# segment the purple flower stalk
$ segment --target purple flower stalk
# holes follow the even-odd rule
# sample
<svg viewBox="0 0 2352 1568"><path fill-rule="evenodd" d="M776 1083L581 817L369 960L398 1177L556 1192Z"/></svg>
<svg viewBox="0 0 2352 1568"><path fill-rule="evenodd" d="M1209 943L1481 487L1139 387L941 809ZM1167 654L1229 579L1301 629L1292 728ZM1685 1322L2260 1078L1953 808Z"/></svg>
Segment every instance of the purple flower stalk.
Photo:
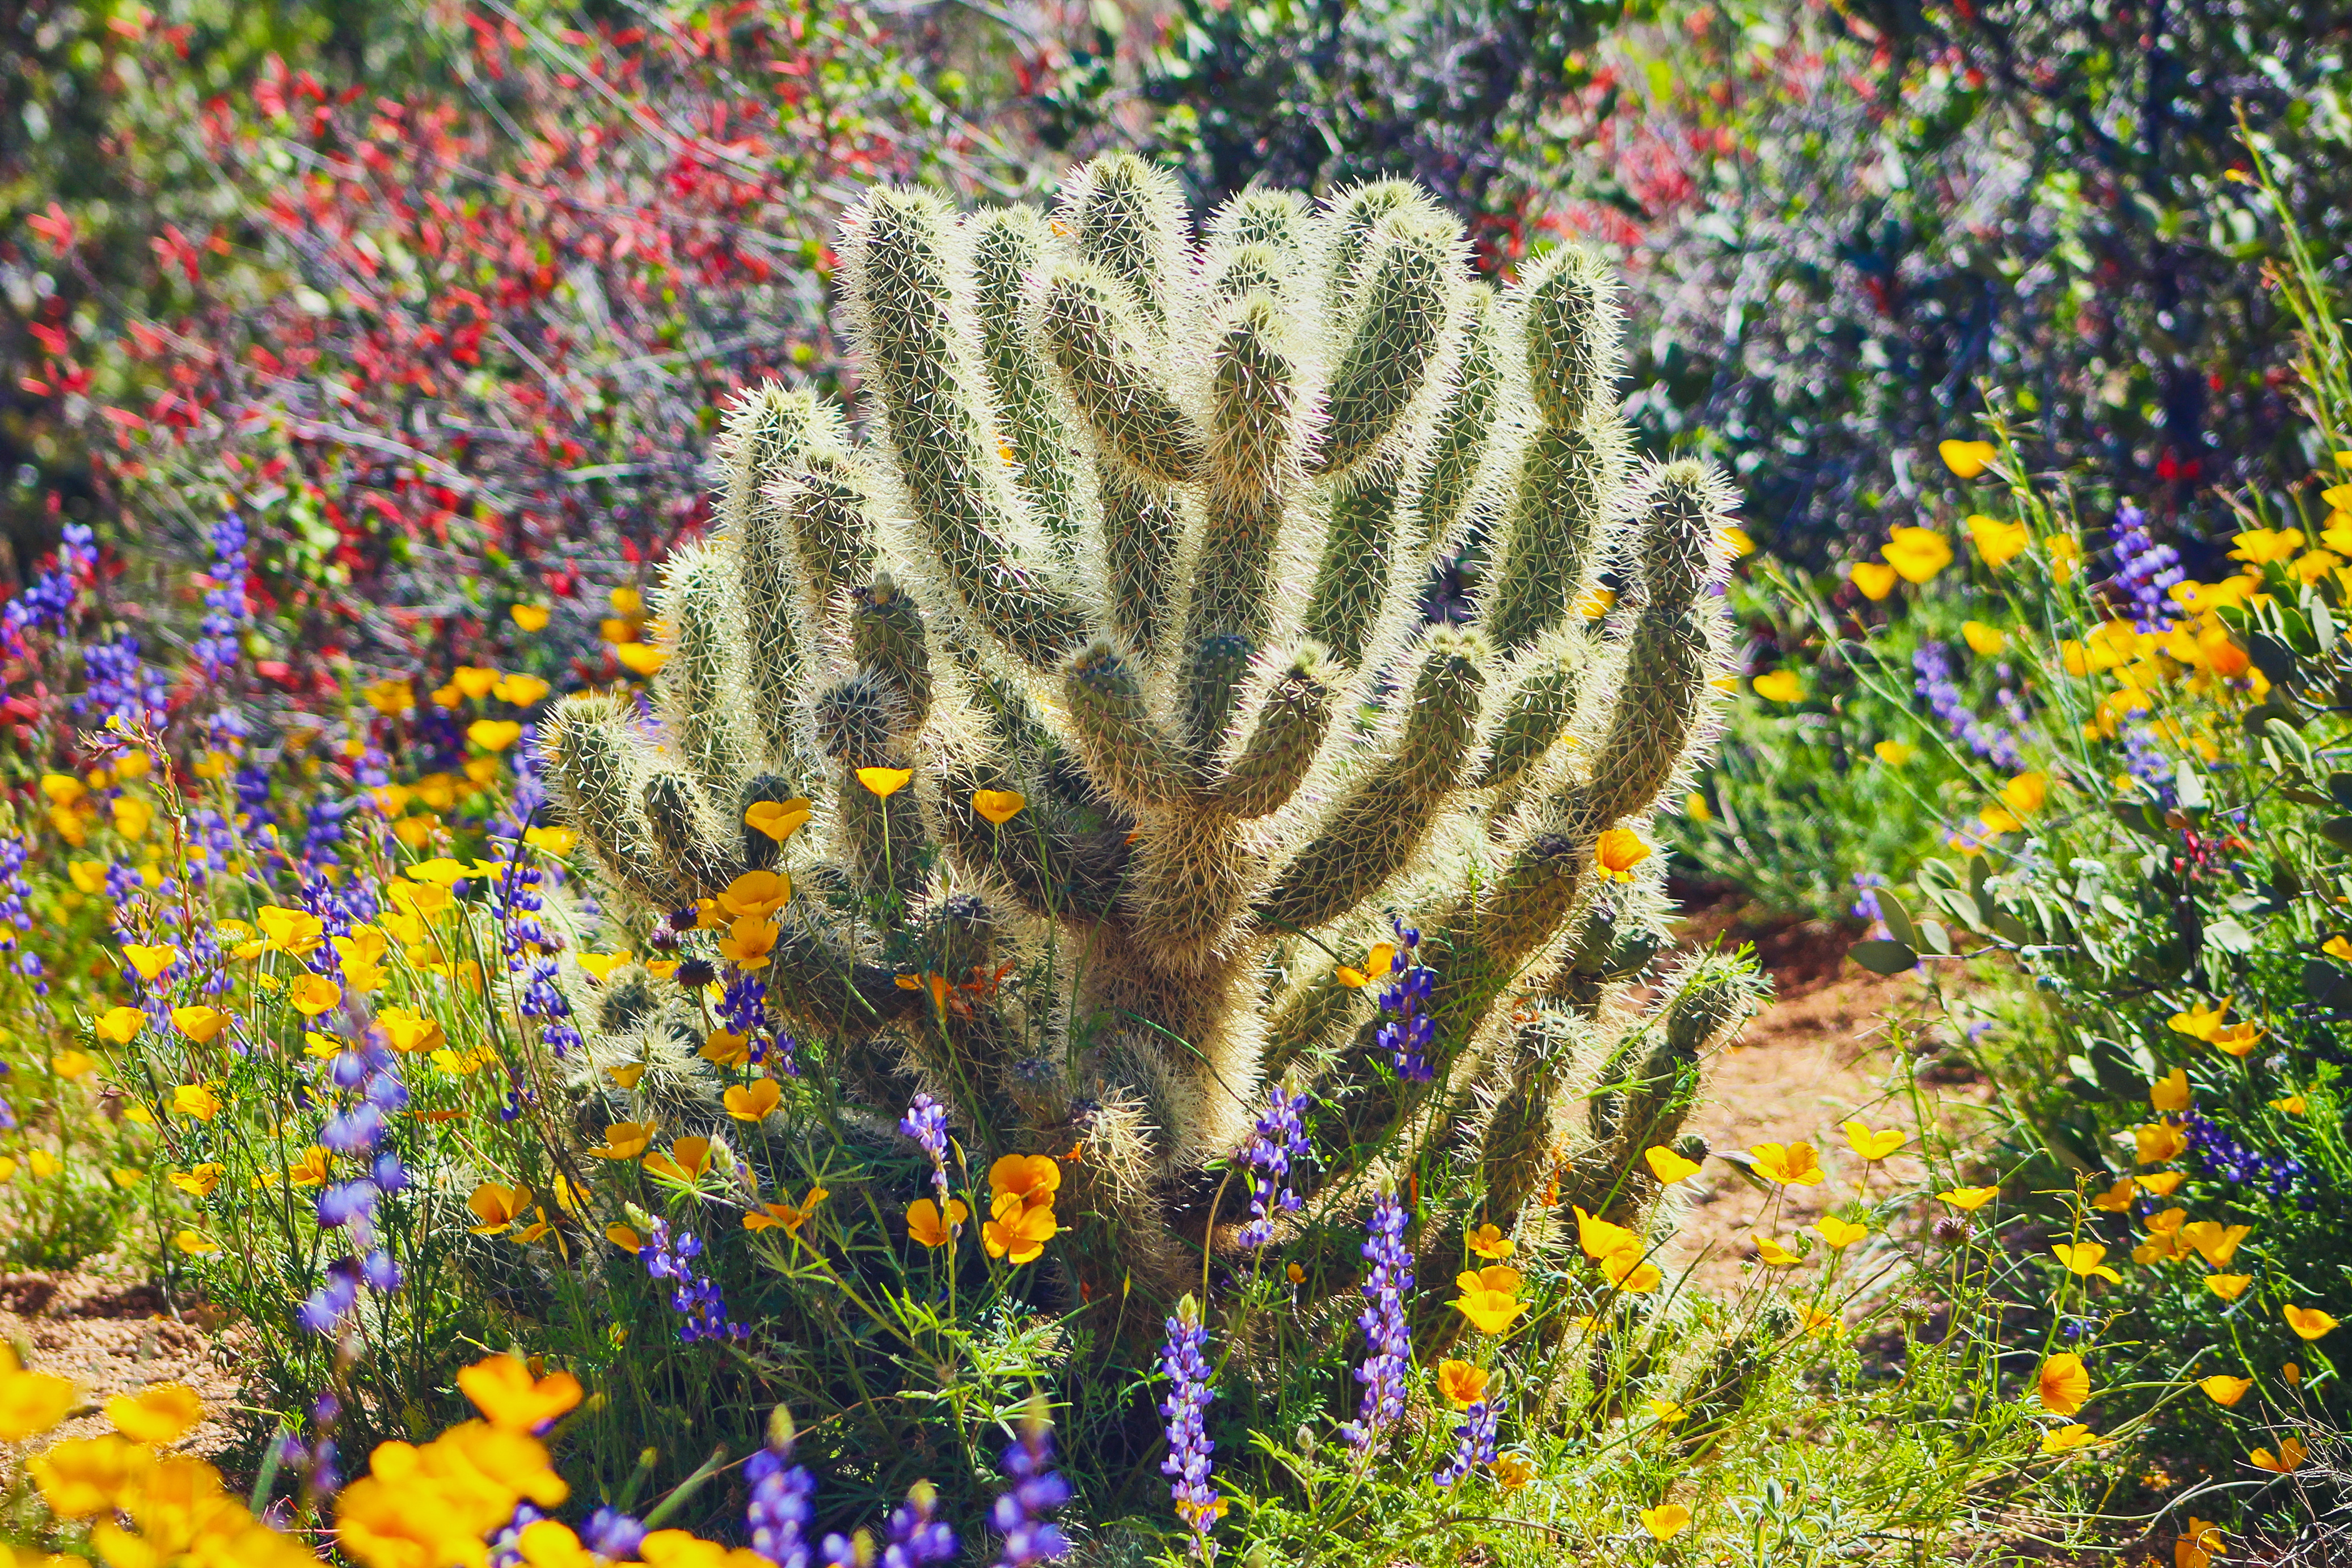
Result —
<svg viewBox="0 0 2352 1568"><path fill-rule="evenodd" d="M1171 1386L1160 1407L1170 1452L1160 1468L1171 1479L1174 1511L1193 1533L1194 1553L1204 1562L1214 1562L1215 1548L1208 1534L1224 1511L1217 1491L1210 1483L1213 1441L1205 1435L1205 1412L1214 1394L1204 1352L1209 1334L1195 1301L1188 1295L1165 1323L1168 1336L1160 1354L1160 1365Z"/></svg>
<svg viewBox="0 0 2352 1568"><path fill-rule="evenodd" d="M1411 1360L1410 1333L1403 1308L1403 1295L1413 1287L1413 1256L1403 1241L1406 1213L1393 1192L1381 1194L1370 1220L1362 1254L1373 1266L1360 1290L1369 1303L1358 1321L1367 1340L1367 1357L1354 1375L1365 1386L1358 1421L1341 1428L1350 1444L1367 1457L1375 1449L1381 1427L1402 1416Z"/></svg>
<svg viewBox="0 0 2352 1568"><path fill-rule="evenodd" d="M1268 1108L1258 1119L1251 1136L1235 1156L1239 1164L1254 1173L1250 1221L1239 1233L1243 1246L1260 1249L1274 1240L1274 1213L1297 1213L1304 1205L1290 1181L1292 1161L1307 1159L1311 1152L1303 1124L1302 1111L1309 1102L1304 1092L1293 1093L1278 1083L1269 1091Z"/></svg>
<svg viewBox="0 0 2352 1568"><path fill-rule="evenodd" d="M813 1560L805 1531L814 1520L814 1479L805 1468L790 1464L792 1447L789 1439L772 1443L750 1458L744 1471L751 1490L747 1513L752 1552L782 1568L808 1568Z"/></svg>
<svg viewBox="0 0 2352 1568"><path fill-rule="evenodd" d="M1434 1019L1426 1009L1433 990L1434 971L1419 964L1415 956L1422 933L1396 924L1397 939L1390 967L1395 982L1384 988L1380 998L1380 1011L1389 1019L1380 1029L1376 1043L1392 1052L1395 1070L1401 1080L1417 1082L1431 1082L1434 1072L1427 1056L1434 1038Z"/></svg>
<svg viewBox="0 0 2352 1568"><path fill-rule="evenodd" d="M1440 1489L1450 1488L1481 1465L1492 1466L1497 1457L1497 1431L1501 1401L1497 1396L1473 1403L1465 1411L1464 1421L1453 1430L1458 1445L1454 1458L1436 1471L1433 1479Z"/></svg>
<svg viewBox="0 0 2352 1568"><path fill-rule="evenodd" d="M910 1488L902 1505L892 1512L888 1521L887 1538L880 1556L881 1568L920 1568L950 1562L959 1554L959 1541L951 1526L934 1518L938 1499L937 1490L927 1480L919 1480Z"/></svg>
<svg viewBox="0 0 2352 1568"><path fill-rule="evenodd" d="M2012 733L1986 724L1971 711L1955 676L1951 648L1947 644L1933 642L1924 644L1914 653L1915 690L1954 737L1969 746L1972 752L2007 769L2021 769L2024 764Z"/></svg>
<svg viewBox="0 0 2352 1568"><path fill-rule="evenodd" d="M651 1277L674 1281L669 1305L682 1319L679 1331L682 1343L690 1344L708 1338L746 1339L749 1328L729 1320L726 1305L715 1281L693 1270L690 1262L703 1250L699 1239L690 1233L681 1233L673 1244L667 1219L654 1219L651 1235L639 1255Z"/></svg>
<svg viewBox="0 0 2352 1568"><path fill-rule="evenodd" d="M1025 1568L1036 1563L1061 1559L1070 1552L1070 1543L1058 1527L1045 1517L1071 1500L1070 1485L1052 1469L1051 1425L1041 1416L1034 1415L1023 1423L1020 1438L1004 1451L1002 1465L1013 1483L994 1502L990 1521L1004 1540L995 1568Z"/></svg>
<svg viewBox="0 0 2352 1568"><path fill-rule="evenodd" d="M944 1166L949 1146L946 1109L925 1092L914 1095L907 1113L898 1124L900 1133L917 1142L932 1162L933 1170L932 1183L941 1217L947 1216L950 1185Z"/></svg>
<svg viewBox="0 0 2352 1568"><path fill-rule="evenodd" d="M2116 567L2114 585L2130 603L2135 628L2145 634L2169 631L2176 622L2167 591L2185 580L2175 548L2157 543L2140 508L2127 503L2119 507L2111 535Z"/></svg>

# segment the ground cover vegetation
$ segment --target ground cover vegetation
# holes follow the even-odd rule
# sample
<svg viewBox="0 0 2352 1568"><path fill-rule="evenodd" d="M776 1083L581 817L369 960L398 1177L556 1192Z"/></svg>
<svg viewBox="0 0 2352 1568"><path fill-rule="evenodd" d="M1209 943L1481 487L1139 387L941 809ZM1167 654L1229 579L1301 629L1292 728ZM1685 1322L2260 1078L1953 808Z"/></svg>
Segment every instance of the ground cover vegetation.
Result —
<svg viewBox="0 0 2352 1568"><path fill-rule="evenodd" d="M2335 723L2347 360L2334 325L2328 34L2258 71L2270 36L2204 18L2119 53L2102 16L1693 12L875 12L802 6L343 12L194 5L26 15L5 156L16 594L5 606L7 822L0 845L0 1246L17 1268L131 1267L219 1331L237 1407L165 1384L89 1407L25 1345L0 1364L5 1531L31 1561L628 1563L1484 1560L1992 1561L2048 1545L2140 1542L2191 1564L2326 1536L2340 1463L2343 1145ZM1683 1130L1705 1067L1765 995L1750 954L1672 946L1669 852L1780 906L1854 912L1862 964L1927 977L1931 1016L1832 1140L1713 1148ZM1758 1207L1738 1288L1704 1291L1667 1260L1679 1215L1709 1179ZM1928 1063L1958 1053L1999 1085L1989 1119L1939 1103ZM2067 136L2099 152L2106 185L2066 186ZM1852 1193L1799 1228L1788 1195Z"/></svg>

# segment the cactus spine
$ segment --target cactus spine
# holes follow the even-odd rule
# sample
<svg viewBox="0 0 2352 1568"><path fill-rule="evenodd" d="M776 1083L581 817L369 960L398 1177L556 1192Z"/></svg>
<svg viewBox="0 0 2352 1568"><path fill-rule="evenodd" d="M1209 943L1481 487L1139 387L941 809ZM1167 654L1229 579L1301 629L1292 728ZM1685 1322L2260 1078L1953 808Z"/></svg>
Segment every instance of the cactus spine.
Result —
<svg viewBox="0 0 2352 1568"><path fill-rule="evenodd" d="M1058 1153L1076 1135L1096 1152L1066 1179L1116 1225L1118 1243L1074 1242L1073 1264L1098 1291L1198 1283L1200 1249L1231 1247L1237 1209L1209 1210L1219 1174L1276 1075L1300 1075L1346 1124L1304 1227L1334 1234L1406 1166L1468 1148L1489 1163L1483 1218L1544 1232L1563 1143L1584 1140L1568 1185L1622 1189L1641 1140L1672 1137L1698 1048L1741 1015L1748 971L1718 960L1679 977L1654 1018L1595 1001L1624 943L1620 928L1654 920L1654 858L1624 887L1595 865L1606 830L1636 830L1709 743L1724 658L1715 601L1729 492L1696 464L1637 469L1609 386L1618 371L1614 284L1597 258L1565 248L1503 290L1472 281L1458 227L1411 186L1370 184L1317 209L1290 194L1251 191L1216 213L1195 247L1168 178L1123 155L1076 170L1051 222L1020 210L961 216L930 193L877 189L845 219L841 256L875 434L856 449L836 413L771 386L730 410L720 530L672 564L657 604L671 646L651 727L609 696L571 698L548 726L547 764L562 810L583 832L611 917L662 946L696 945L694 909L751 868L788 871L797 886L763 978L772 1024L792 1027L886 1123L917 1087L941 1097L975 1148ZM1375 986L1349 990L1334 975L1401 925L1422 930L1439 1028L1428 1084L1398 1076L1376 1044ZM1435 551L1481 522L1498 537L1498 564L1470 626L1425 627L1414 607ZM983 959L1009 978L950 1016L922 976L961 977ZM813 825L778 847L744 813L805 798ZM1600 1072L1609 1109L1577 1134L1567 1100Z"/></svg>

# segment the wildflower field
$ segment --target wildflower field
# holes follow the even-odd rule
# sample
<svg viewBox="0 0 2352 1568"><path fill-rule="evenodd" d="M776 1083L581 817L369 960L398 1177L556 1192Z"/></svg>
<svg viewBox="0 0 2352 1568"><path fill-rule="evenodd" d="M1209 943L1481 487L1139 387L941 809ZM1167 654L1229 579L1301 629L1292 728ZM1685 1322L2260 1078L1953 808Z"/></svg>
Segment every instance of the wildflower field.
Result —
<svg viewBox="0 0 2352 1568"><path fill-rule="evenodd" d="M0 671L0 1563L131 1568L1149 1564L2352 1563L2352 341L2346 335L2340 32L2256 5L2126 38L2102 6L1930 5L1896 21L1813 5L1282 6L425 4L57 3L5 21ZM2050 166L2095 121L2102 172Z"/></svg>

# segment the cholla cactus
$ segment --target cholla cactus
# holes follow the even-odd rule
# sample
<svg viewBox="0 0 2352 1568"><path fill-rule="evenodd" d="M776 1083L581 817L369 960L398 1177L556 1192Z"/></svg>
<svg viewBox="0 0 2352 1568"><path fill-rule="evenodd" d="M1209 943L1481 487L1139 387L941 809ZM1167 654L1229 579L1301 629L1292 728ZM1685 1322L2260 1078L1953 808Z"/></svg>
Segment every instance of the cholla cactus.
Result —
<svg viewBox="0 0 2352 1568"><path fill-rule="evenodd" d="M885 1126L919 1090L946 1103L972 1149L1082 1155L1064 1179L1071 1263L1087 1284L1176 1300L1248 1218L1223 1169L1280 1080L1308 1087L1324 1113L1320 1186L1293 1231L1359 1215L1374 1192L1439 1159L1476 1169L1427 1225L1547 1228L1572 1202L1628 1212L1656 1192L1638 1155L1677 1129L1702 1045L1744 1018L1753 973L1722 959L1678 969L1646 1018L1616 998L1651 963L1663 902L1636 836L1708 743L1725 666L1714 588L1726 561L1727 486L1697 463L1637 464L1611 388L1619 368L1614 282L1587 252L1556 250L1505 291L1472 280L1458 225L1412 186L1372 183L1325 204L1252 190L1218 211L1194 246L1172 181L1123 155L1077 169L1051 218L1021 207L961 216L932 193L878 188L845 218L840 248L870 424L864 444L810 395L769 385L731 408L719 529L670 561L657 604L667 648L651 724L614 696L571 698L546 727L548 775L593 855L608 917L672 956L766 953L760 1006ZM604 980L582 1009L607 1039L699 1040L703 998L634 968ZM1433 563L1480 528L1495 558L1469 624L1429 625L1418 607ZM731 927L730 883L760 869L790 876L789 901ZM1390 1018L1367 949L1420 934ZM1599 1089L1586 1132L1569 1113Z"/></svg>

